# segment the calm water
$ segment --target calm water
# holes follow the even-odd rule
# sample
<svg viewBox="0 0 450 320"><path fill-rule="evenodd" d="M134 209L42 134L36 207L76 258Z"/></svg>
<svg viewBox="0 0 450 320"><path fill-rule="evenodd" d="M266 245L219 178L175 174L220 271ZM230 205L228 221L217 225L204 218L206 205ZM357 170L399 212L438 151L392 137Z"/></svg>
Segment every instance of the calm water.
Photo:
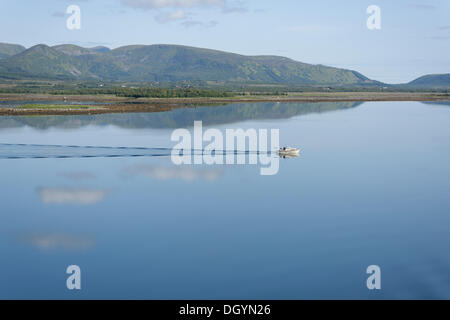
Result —
<svg viewBox="0 0 450 320"><path fill-rule="evenodd" d="M83 105L87 104L92 105L109 104L105 103L93 101L64 101L62 96L60 100L53 101L51 100L47 101L43 100L0 100L0 108L12 108L28 104L48 104L52 105L56 104L61 105Z"/></svg>
<svg viewBox="0 0 450 320"><path fill-rule="evenodd" d="M0 298L60 298L65 299L92 298L185 299L356 299L403 298L450 299L450 106L445 104L424 104L417 102L378 102L370 103L275 104L269 103L192 108L162 113L78 116L0 117L0 145L0 154L29 153L25 159L0 159L0 199L1 203L0 246ZM202 120L206 128L280 128L280 144L300 147L304 151L299 159L281 159L279 174L272 176L261 176L256 165L174 166L169 157L132 157L134 152L115 157L69 158L34 158L45 149L18 144L161 148L173 148L170 136L174 128L191 128L194 120ZM366 267L376 264L382 268L382 289L376 293L366 288ZM66 290L66 267L77 264L82 269L82 291ZM52 150L53 154L70 152L63 147Z"/></svg>

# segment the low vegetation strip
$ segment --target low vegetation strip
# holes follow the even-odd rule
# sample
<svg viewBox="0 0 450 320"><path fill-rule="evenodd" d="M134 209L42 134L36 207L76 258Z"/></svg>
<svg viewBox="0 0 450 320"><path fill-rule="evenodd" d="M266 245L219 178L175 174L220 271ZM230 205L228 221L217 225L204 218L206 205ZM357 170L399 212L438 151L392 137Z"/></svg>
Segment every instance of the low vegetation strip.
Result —
<svg viewBox="0 0 450 320"><path fill-rule="evenodd" d="M98 109L100 108L96 106L82 105L60 105L54 104L56 105L50 104L51 105L41 104L23 104L25 105L20 105L15 108L25 110L33 109L36 110L36 109L51 110L61 110L80 109Z"/></svg>
<svg viewBox="0 0 450 320"><path fill-rule="evenodd" d="M64 96L64 102L61 101L61 97L52 95L18 94L0 94L0 100L5 102L12 101L43 101L42 103L26 104L16 107L0 108L0 116L5 115L57 115L80 114L121 113L152 112L168 111L177 108L188 108L202 105L209 106L237 103L269 102L280 103L339 102L389 101L433 101L450 102L450 95L445 93L407 93L403 92L383 93L371 92L361 93L350 92L346 93L293 93L287 96L255 96L211 98L200 97L182 98L152 98L148 97L132 98L99 95L83 96ZM71 102L81 102L81 104L67 104ZM89 101L99 103L91 105ZM55 101L49 104L48 101Z"/></svg>

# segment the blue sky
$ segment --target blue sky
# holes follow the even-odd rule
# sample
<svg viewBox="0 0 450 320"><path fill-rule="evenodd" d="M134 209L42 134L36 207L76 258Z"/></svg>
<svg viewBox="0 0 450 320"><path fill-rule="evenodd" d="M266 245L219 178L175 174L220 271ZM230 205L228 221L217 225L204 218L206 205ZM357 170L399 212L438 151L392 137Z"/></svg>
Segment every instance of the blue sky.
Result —
<svg viewBox="0 0 450 320"><path fill-rule="evenodd" d="M0 0L0 42L17 43L28 47L40 43L51 45L71 43L83 46L105 45L112 48L132 44L152 44L163 43L188 45L216 49L250 55L268 54L286 56L302 62L328 65L357 70L370 78L391 83L407 82L423 74L438 73L450 73L450 0L370 0L317 0L313 1L299 0L281 0L277 1L259 0L63 0ZM74 4L81 8L81 30L70 30L66 29L67 7ZM381 30L370 30L365 26L368 15L365 11L369 5L378 5L381 9Z"/></svg>

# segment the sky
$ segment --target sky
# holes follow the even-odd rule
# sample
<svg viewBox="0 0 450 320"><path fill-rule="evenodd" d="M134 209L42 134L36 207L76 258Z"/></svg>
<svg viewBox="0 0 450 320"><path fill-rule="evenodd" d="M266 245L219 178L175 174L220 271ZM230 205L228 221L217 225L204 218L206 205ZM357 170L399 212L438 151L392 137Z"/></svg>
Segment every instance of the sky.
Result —
<svg viewBox="0 0 450 320"><path fill-rule="evenodd" d="M134 44L176 44L215 49L247 55L278 55L288 57L305 63L320 64L355 70L372 79L390 83L405 83L425 74L450 73L450 0L341 0L280 0L276 1L258 0L44 0L37 1L21 0L0 0L0 42L21 44L27 47L42 43L49 45L69 43L87 47L102 45L112 48ZM66 22L72 14L65 13L70 5L77 5L80 9L81 29L68 30ZM376 4L380 9L381 29L370 30L367 26L369 15L366 8Z"/></svg>

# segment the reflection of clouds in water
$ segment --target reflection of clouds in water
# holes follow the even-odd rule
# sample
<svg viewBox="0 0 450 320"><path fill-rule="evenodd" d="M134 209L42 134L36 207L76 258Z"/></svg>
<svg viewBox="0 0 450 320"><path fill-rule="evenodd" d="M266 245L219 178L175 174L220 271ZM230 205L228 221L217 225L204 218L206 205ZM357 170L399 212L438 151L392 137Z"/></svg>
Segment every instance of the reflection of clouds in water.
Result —
<svg viewBox="0 0 450 320"><path fill-rule="evenodd" d="M34 232L30 233L26 233L17 235L18 240L25 243L30 244L41 249L49 250L52 249L77 250L85 250L90 248L94 245L95 241L92 236L80 236L61 233L41 233Z"/></svg>
<svg viewBox="0 0 450 320"><path fill-rule="evenodd" d="M59 173L58 176L61 176L68 179L77 181L82 180L86 180L95 179L96 177L95 175L89 172L62 172L64 173Z"/></svg>
<svg viewBox="0 0 450 320"><path fill-rule="evenodd" d="M195 180L202 179L209 181L215 181L219 179L222 175L222 170L212 169L195 169L191 167L165 167L161 166L141 165L137 165L126 168L123 173L128 176L145 176L153 178L160 180L165 180L178 179L190 182Z"/></svg>
<svg viewBox="0 0 450 320"><path fill-rule="evenodd" d="M83 189L67 188L38 188L37 191L42 202L48 204L71 204L88 205L98 203L104 200L108 192L105 190Z"/></svg>

